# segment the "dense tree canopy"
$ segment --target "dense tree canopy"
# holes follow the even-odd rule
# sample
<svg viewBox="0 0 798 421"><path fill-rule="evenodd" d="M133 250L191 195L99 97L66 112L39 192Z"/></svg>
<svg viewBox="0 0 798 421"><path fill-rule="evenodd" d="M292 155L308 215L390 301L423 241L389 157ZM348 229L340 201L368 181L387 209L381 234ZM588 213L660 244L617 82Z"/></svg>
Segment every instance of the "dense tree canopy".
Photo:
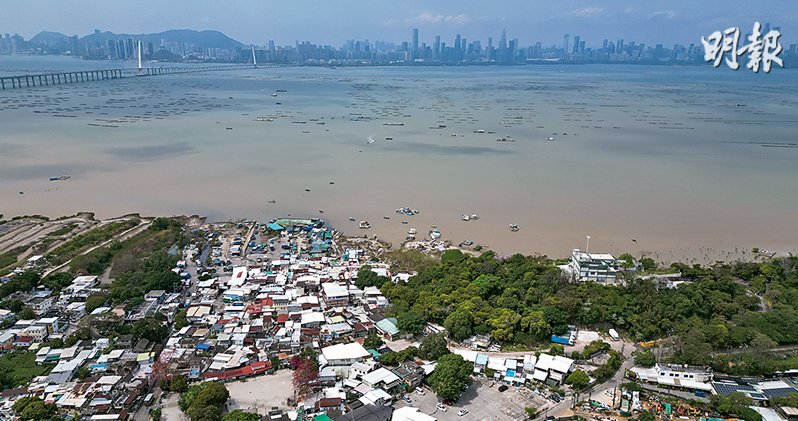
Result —
<svg viewBox="0 0 798 421"><path fill-rule="evenodd" d="M456 400L469 384L470 380L470 375L474 367L462 358L462 356L455 354L447 354L439 358L438 362L434 370L427 380L428 383L438 396L444 399L451 399Z"/></svg>
<svg viewBox="0 0 798 421"><path fill-rule="evenodd" d="M658 287L654 281L631 278L622 287L588 282L572 282L564 276L551 259L518 255L499 260L491 251L473 258L456 250L443 252L440 262L425 265L406 283L383 283L381 290L392 303L389 313L397 317L402 331L414 333L427 321L443 324L453 340L462 340L474 334L490 334L499 342L534 345L545 342L550 335L565 332L569 323L590 327L614 326L638 341L670 337L676 338L673 362L695 364L710 364L717 370L732 369L741 374L765 374L781 366L773 362L747 363L749 353L737 354L732 359L741 360L742 365L729 364L732 357L722 355L724 350L748 347L754 354L777 345L798 344L798 297L798 257L783 258L757 263L727 263L708 267L674 264L670 269L682 272L683 283L675 288ZM651 267L653 262L640 262Z"/></svg>
<svg viewBox="0 0 798 421"><path fill-rule="evenodd" d="M440 333L438 334L432 334L425 337L420 344L418 352L418 356L426 360L436 360L442 356L449 353L447 341L444 335Z"/></svg>
<svg viewBox="0 0 798 421"><path fill-rule="evenodd" d="M182 394L179 400L180 409L184 411L192 421L217 421L221 420L221 414L229 397L229 392L223 384L218 382L204 382L198 384L192 385L186 392Z"/></svg>

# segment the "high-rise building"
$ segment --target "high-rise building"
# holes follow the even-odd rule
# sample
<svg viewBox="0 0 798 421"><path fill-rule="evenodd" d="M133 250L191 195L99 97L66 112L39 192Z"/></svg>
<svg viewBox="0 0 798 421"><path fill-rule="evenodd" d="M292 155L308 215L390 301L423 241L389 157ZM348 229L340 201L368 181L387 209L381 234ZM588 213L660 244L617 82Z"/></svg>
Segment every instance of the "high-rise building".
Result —
<svg viewBox="0 0 798 421"><path fill-rule="evenodd" d="M624 40L619 38L616 44L616 52L620 54L621 53L623 53L624 45Z"/></svg>
<svg viewBox="0 0 798 421"><path fill-rule="evenodd" d="M565 51L567 53L569 50L569 40L570 36L567 32L563 37L563 51Z"/></svg>
<svg viewBox="0 0 798 421"><path fill-rule="evenodd" d="M575 54L579 52L580 37L581 36L578 35L574 36L574 43L572 52Z"/></svg>
<svg viewBox="0 0 798 421"><path fill-rule="evenodd" d="M419 33L417 28L413 28L412 31L412 44L411 59L415 60L419 58Z"/></svg>
<svg viewBox="0 0 798 421"><path fill-rule="evenodd" d="M433 59L438 60L440 60L441 56L441 46L440 35L436 35L435 38L433 50Z"/></svg>

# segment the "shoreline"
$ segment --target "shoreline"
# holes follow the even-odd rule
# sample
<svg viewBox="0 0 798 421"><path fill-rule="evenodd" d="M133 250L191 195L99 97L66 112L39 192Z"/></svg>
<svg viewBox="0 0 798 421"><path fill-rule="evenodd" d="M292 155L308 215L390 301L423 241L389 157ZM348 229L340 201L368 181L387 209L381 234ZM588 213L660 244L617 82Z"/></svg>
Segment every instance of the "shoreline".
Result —
<svg viewBox="0 0 798 421"><path fill-rule="evenodd" d="M371 229L357 229L358 221L352 222L346 219L337 224L339 218L331 218L324 215L313 215L309 212L296 214L276 215L266 218L258 218L244 217L223 219L215 219L197 214L148 215L134 211L115 216L105 217L104 212L90 211L80 211L67 215L51 216L40 212L36 212L20 215L4 215L0 220L9 222L15 219L34 218L48 218L50 222L80 216L88 217L98 222L117 220L121 218L136 217L147 219L161 217L177 217L184 218L192 225L203 223L219 224L224 223L236 223L242 221L255 221L266 224L269 220L285 217L298 218L317 218L346 238L359 239L366 237L371 240L376 239L391 244L390 250L407 249L406 245L411 242L405 240L405 232L414 224L400 225L398 232L402 233L398 236L396 228L391 229L384 224L372 223ZM591 250L595 253L609 253L617 257L624 253L631 253L635 258L648 257L652 258L661 266L666 267L673 263L711 265L717 262L729 263L739 261L748 262L767 258L765 252L773 253L773 257L785 257L798 254L798 247L768 247L756 246L742 247L687 245L680 247L665 247L655 248L629 247L622 249L604 237L591 236ZM554 260L569 259L572 249L564 249L557 253L547 253L535 250L546 245L517 242L509 242L476 241L470 246L463 246L457 238L459 228L468 222L460 224L453 222L447 225L436 225L443 234L436 244L447 244L447 248L455 248L471 253L481 253L491 250L499 257L508 257L517 253L533 256L544 256ZM417 232L415 243L427 243L431 241L426 228L422 228L416 224ZM763 254L751 252L753 248L758 248ZM572 247L584 250L585 244ZM595 241L602 240L610 245L602 248L602 241ZM387 222L381 218L379 222Z"/></svg>

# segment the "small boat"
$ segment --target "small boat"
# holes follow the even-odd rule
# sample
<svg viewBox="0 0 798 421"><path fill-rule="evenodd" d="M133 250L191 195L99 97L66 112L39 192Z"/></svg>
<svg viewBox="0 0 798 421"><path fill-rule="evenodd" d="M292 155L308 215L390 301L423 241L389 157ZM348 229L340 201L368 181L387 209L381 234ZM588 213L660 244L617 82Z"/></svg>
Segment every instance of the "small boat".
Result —
<svg viewBox="0 0 798 421"><path fill-rule="evenodd" d="M268 203L273 204L277 202L274 200L269 200Z"/></svg>
<svg viewBox="0 0 798 421"><path fill-rule="evenodd" d="M461 217L461 219L464 221L469 221L470 219L470 215L464 214Z"/></svg>
<svg viewBox="0 0 798 421"><path fill-rule="evenodd" d="M355 220L355 218L351 217L347 218L350 219L348 220L354 222Z"/></svg>
<svg viewBox="0 0 798 421"><path fill-rule="evenodd" d="M509 227L510 231L514 232L519 231L519 226L516 224L510 224Z"/></svg>
<svg viewBox="0 0 798 421"><path fill-rule="evenodd" d="M414 228L412 228L408 230L408 234L413 235L415 235L417 232L418 231Z"/></svg>
<svg viewBox="0 0 798 421"><path fill-rule="evenodd" d="M384 138L386 139L384 140L388 141L392 141L393 139L394 138L389 136Z"/></svg>
<svg viewBox="0 0 798 421"><path fill-rule="evenodd" d="M545 139L548 141L554 141L555 139L556 138L550 136Z"/></svg>
<svg viewBox="0 0 798 421"><path fill-rule="evenodd" d="M370 225L367 220L366 222L364 219L364 221L360 221L359 226L360 229L369 229L370 227Z"/></svg>
<svg viewBox="0 0 798 421"><path fill-rule="evenodd" d="M307 192L308 192L312 191L308 188L305 188L306 193Z"/></svg>
<svg viewBox="0 0 798 421"><path fill-rule="evenodd" d="M383 219L388 220L391 218L387 216L383 216Z"/></svg>
<svg viewBox="0 0 798 421"><path fill-rule="evenodd" d="M334 185L336 183L334 181L330 181L329 183L330 185Z"/></svg>
<svg viewBox="0 0 798 421"><path fill-rule="evenodd" d="M318 212L323 214L325 212L321 209L317 210L320 211Z"/></svg>
<svg viewBox="0 0 798 421"><path fill-rule="evenodd" d="M471 220L479 220L479 216L475 214L473 214L470 216Z"/></svg>
<svg viewBox="0 0 798 421"><path fill-rule="evenodd" d="M435 228L431 230L429 234L432 239L435 240L441 237L441 235L440 231L436 228Z"/></svg>
<svg viewBox="0 0 798 421"><path fill-rule="evenodd" d="M405 239L407 241L414 241L416 239L415 235L407 235Z"/></svg>
<svg viewBox="0 0 798 421"><path fill-rule="evenodd" d="M280 93L284 93L288 91L285 89L278 89L274 92Z"/></svg>
<svg viewBox="0 0 798 421"><path fill-rule="evenodd" d="M367 144L372 144L374 141L373 137L371 136L369 136L367 140Z"/></svg>
<svg viewBox="0 0 798 421"><path fill-rule="evenodd" d="M63 176L55 177L51 177L50 176L49 181L61 181L66 180L71 178L71 176L67 175L63 175Z"/></svg>
<svg viewBox="0 0 798 421"><path fill-rule="evenodd" d="M272 97L276 97L279 95L276 93L277 92L271 94Z"/></svg>
<svg viewBox="0 0 798 421"><path fill-rule="evenodd" d="M402 221L401 223L406 225L407 224L410 222L406 221Z"/></svg>

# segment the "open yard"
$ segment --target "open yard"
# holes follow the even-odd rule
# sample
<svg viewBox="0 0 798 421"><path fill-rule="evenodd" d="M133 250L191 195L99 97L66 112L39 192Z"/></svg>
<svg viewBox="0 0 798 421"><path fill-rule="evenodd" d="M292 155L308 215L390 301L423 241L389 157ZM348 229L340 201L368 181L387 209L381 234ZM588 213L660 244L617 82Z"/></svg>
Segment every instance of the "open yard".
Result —
<svg viewBox="0 0 798 421"><path fill-rule="evenodd" d="M277 407L281 409L289 409L287 405L287 399L293 396L292 371L283 368L273 375L266 375L248 379L243 381L230 382L225 384L230 393L230 399L228 405L228 410L240 409L251 412L256 412L265 416L272 407Z"/></svg>
<svg viewBox="0 0 798 421"><path fill-rule="evenodd" d="M409 394L412 403L408 404L401 400L396 403L395 407L411 406L419 408L422 412L432 415L440 421L471 420L486 421L516 421L526 419L524 407L532 407L540 409L548 402L543 398L534 394L531 390L512 386L502 393L498 391L499 383L491 387L478 380L474 380L458 401L444 412L437 410L436 405L440 400L429 388L425 388L426 393L422 396L417 393ZM469 411L465 416L458 416L458 411L463 408Z"/></svg>

